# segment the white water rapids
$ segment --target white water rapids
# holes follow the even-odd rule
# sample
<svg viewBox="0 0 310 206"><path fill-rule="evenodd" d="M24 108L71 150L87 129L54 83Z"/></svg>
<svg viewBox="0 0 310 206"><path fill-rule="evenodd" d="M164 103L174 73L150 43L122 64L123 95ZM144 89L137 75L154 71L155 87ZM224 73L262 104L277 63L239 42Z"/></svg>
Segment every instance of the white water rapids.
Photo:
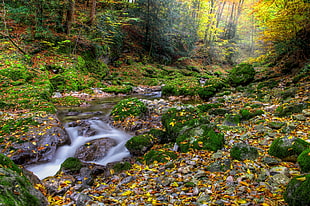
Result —
<svg viewBox="0 0 310 206"><path fill-rule="evenodd" d="M93 120L89 120L92 129L96 130L96 135L90 137L78 136L78 127L65 127L67 132L69 135L71 140L71 144L62 146L57 149L54 159L52 161L27 167L27 169L31 171L41 179L51 176L55 175L60 168L60 165L69 157L73 157L77 149L84 144L92 140L101 138L106 137L113 139L117 142L116 146L111 148L103 159L92 162L101 165L105 165L110 162L120 161L124 158L130 156L130 154L124 145L131 136L120 130L113 128L106 123L100 120Z"/></svg>

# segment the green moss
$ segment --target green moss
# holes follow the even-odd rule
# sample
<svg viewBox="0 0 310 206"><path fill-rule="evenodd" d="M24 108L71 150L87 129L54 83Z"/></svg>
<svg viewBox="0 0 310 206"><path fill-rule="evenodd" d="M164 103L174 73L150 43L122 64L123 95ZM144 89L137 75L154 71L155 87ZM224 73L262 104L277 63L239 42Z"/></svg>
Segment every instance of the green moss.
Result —
<svg viewBox="0 0 310 206"><path fill-rule="evenodd" d="M131 139L127 141L125 145L126 147L130 152L130 153L134 155L139 156L143 155L147 150L153 146L154 142L154 138L152 135L148 134L143 134L141 135L135 136L131 138Z"/></svg>
<svg viewBox="0 0 310 206"><path fill-rule="evenodd" d="M205 104L199 105L196 107L202 111L202 112L206 112L213 108L217 108L225 106L224 105L220 103L212 103L208 104Z"/></svg>
<svg viewBox="0 0 310 206"><path fill-rule="evenodd" d="M209 125L204 125L197 127L189 130L180 135L176 140L176 141L180 148L181 152L187 152L191 149L198 150L203 150L216 151L220 149L224 146L224 134L223 134L219 132L213 127Z"/></svg>
<svg viewBox="0 0 310 206"><path fill-rule="evenodd" d="M248 159L253 160L254 160L259 156L257 148L249 146L250 145L244 144L236 144L231 148L230 153L231 158L235 159L240 161Z"/></svg>
<svg viewBox="0 0 310 206"><path fill-rule="evenodd" d="M305 104L301 103L303 104L287 104L280 106L276 109L275 114L276 115L280 117L283 117L288 116L295 113L301 113L303 109L306 109L309 105Z"/></svg>
<svg viewBox="0 0 310 206"><path fill-rule="evenodd" d="M151 164L155 162L165 163L169 161L177 158L177 156L175 152L171 151L165 151L151 150L145 154L143 159L146 163L147 164Z"/></svg>
<svg viewBox="0 0 310 206"><path fill-rule="evenodd" d="M114 171L119 173L120 172L128 170L132 167L132 164L128 162L120 162L116 163L113 167Z"/></svg>
<svg viewBox="0 0 310 206"><path fill-rule="evenodd" d="M188 107L190 108L180 109L172 108L162 115L162 123L166 131L166 133L167 141L165 142L175 141L176 139L184 130L195 127L199 125L209 123L209 120L206 114L202 112L197 108L192 107Z"/></svg>
<svg viewBox="0 0 310 206"><path fill-rule="evenodd" d="M290 181L283 196L286 203L291 206L297 206L310 205L310 174L307 174L307 175L295 177Z"/></svg>
<svg viewBox="0 0 310 206"><path fill-rule="evenodd" d="M174 78L166 83L162 88L162 95L165 96L178 96L182 95L187 96L195 96L199 87L198 80L197 82L195 77L181 77L179 78Z"/></svg>
<svg viewBox="0 0 310 206"><path fill-rule="evenodd" d="M248 120L254 117L265 113L261 110L250 111L246 109L242 109L239 111L240 117L241 115L241 120Z"/></svg>
<svg viewBox="0 0 310 206"><path fill-rule="evenodd" d="M290 157L294 157L297 158L302 152L310 147L310 143L307 142L299 138L287 137L286 138L284 141L282 138L278 138L273 141L268 151L268 153L272 156L274 156L282 159Z"/></svg>
<svg viewBox="0 0 310 206"><path fill-rule="evenodd" d="M233 86L237 86L241 85L244 86L248 84L254 80L255 73L256 73L253 66L249 64L243 63L242 64L236 65L230 72L228 76L228 79L231 85Z"/></svg>
<svg viewBox="0 0 310 206"><path fill-rule="evenodd" d="M207 79L203 87L198 90L198 94L201 99L206 101L213 96L218 92L221 91L222 88L226 87L225 81L219 78L210 78L212 79Z"/></svg>
<svg viewBox="0 0 310 206"><path fill-rule="evenodd" d="M144 115L147 111L147 108L145 104L141 101L136 98L128 98L130 99L125 99L121 101L116 105L113 108L111 114L113 119L117 121L118 120L122 121L128 117L131 116L136 117L140 117Z"/></svg>
<svg viewBox="0 0 310 206"><path fill-rule="evenodd" d="M80 99L76 97L70 96L64 96L66 97L57 98L53 98L52 101L54 104L64 106L77 106L81 105L83 101Z"/></svg>
<svg viewBox="0 0 310 206"><path fill-rule="evenodd" d="M310 148L305 150L298 156L297 161L300 167L302 172L310 172Z"/></svg>
<svg viewBox="0 0 310 206"><path fill-rule="evenodd" d="M11 159L4 155L5 154L0 153L0 167L9 168L9 169L14 171L18 173L19 175L22 171Z"/></svg>
<svg viewBox="0 0 310 206"><path fill-rule="evenodd" d="M77 172L82 168L82 164L80 160L78 158L72 157L70 157L66 159L61 165L61 169L69 170L71 172Z"/></svg>

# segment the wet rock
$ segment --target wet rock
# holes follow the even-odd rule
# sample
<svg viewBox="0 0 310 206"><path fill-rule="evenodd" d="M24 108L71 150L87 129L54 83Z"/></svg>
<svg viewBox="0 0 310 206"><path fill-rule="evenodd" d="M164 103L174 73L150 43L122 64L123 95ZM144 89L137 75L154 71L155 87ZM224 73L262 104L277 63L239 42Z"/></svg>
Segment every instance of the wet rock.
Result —
<svg viewBox="0 0 310 206"><path fill-rule="evenodd" d="M61 178L57 177L49 177L44 180L44 185L46 189L50 195L63 195L67 191L74 185L75 179L73 176L69 175L62 175Z"/></svg>
<svg viewBox="0 0 310 206"><path fill-rule="evenodd" d="M14 143L13 147L16 149L14 153L11 154L11 158L16 164L26 165L41 162L46 162L52 160L55 154L57 148L65 144L70 144L70 138L65 130L60 123L58 119L55 115L51 115L37 121L44 123L38 127L30 128L29 130L25 135L21 137L29 140L29 141L22 143Z"/></svg>
<svg viewBox="0 0 310 206"><path fill-rule="evenodd" d="M75 157L76 157L81 160L86 161L94 161L102 159L112 147L116 146L116 141L110 138L99 138L101 139L96 139L88 142L83 145L76 150Z"/></svg>

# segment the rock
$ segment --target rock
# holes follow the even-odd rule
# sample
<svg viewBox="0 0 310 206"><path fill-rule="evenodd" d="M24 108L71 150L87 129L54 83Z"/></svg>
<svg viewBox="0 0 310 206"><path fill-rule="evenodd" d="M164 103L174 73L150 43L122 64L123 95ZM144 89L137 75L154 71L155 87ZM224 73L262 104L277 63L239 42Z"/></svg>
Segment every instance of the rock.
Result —
<svg viewBox="0 0 310 206"><path fill-rule="evenodd" d="M271 165L276 165L280 163L281 162L277 159L272 157L265 157L261 160L266 164Z"/></svg>
<svg viewBox="0 0 310 206"><path fill-rule="evenodd" d="M22 143L15 143L12 145L15 149L14 153L10 154L11 158L15 163L23 165L29 165L34 163L51 161L54 156L57 148L65 144L70 144L70 138L65 130L60 123L58 119L55 115L51 115L44 118L36 120L43 123L40 127L36 127L32 128L21 138L25 138L29 140L29 141ZM44 124L44 122L48 122L48 124Z"/></svg>
<svg viewBox="0 0 310 206"><path fill-rule="evenodd" d="M287 185L289 183L290 179L291 178L289 178L285 175L281 173L270 177L270 180L271 184L276 186L283 185Z"/></svg>
<svg viewBox="0 0 310 206"><path fill-rule="evenodd" d="M217 161L213 163L207 167L207 170L211 172L225 172L230 169L231 164L231 160L229 159L223 159L218 161Z"/></svg>
<svg viewBox="0 0 310 206"><path fill-rule="evenodd" d="M46 199L41 192L35 189L32 185L28 178L24 175L22 171L18 166L14 164L14 162L4 155L0 153L0 172L1 176L0 181L0 190L1 188L0 197L0 205L7 205L22 206L27 205L40 206L44 206L49 204Z"/></svg>
<svg viewBox="0 0 310 206"><path fill-rule="evenodd" d="M308 175L294 177L289 183L283 196L284 196L285 202L289 204L291 206L299 206L310 205L310 174L306 174Z"/></svg>
<svg viewBox="0 0 310 206"><path fill-rule="evenodd" d="M237 143L231 148L230 153L230 155L233 159L242 160L240 161L248 159L249 160L254 160L258 158L259 157L258 150L257 148L250 146L247 144L241 143Z"/></svg>
<svg viewBox="0 0 310 206"><path fill-rule="evenodd" d="M49 177L44 180L44 185L46 189L50 195L62 195L66 193L73 185L75 181L75 178L71 175L62 175L61 178L57 177Z"/></svg>
<svg viewBox="0 0 310 206"><path fill-rule="evenodd" d="M144 154L153 146L154 142L153 136L148 134L142 134L144 135L140 135L132 137L131 139L126 142L126 147L132 155L138 156L142 156Z"/></svg>
<svg viewBox="0 0 310 206"><path fill-rule="evenodd" d="M284 176L289 176L289 169L286 167L273 167L269 170L270 174L270 175L281 174L286 175Z"/></svg>
<svg viewBox="0 0 310 206"><path fill-rule="evenodd" d="M81 160L86 161L96 161L102 159L112 147L116 146L116 141L110 138L99 138L101 139L96 139L88 142L78 148L74 156Z"/></svg>
<svg viewBox="0 0 310 206"><path fill-rule="evenodd" d="M304 151L298 156L297 161L300 167L302 172L306 172L304 173L310 172L310 148Z"/></svg>
<svg viewBox="0 0 310 206"><path fill-rule="evenodd" d="M307 117L305 115L301 114L295 114L294 116L293 114L293 119L300 121L306 121L307 119Z"/></svg>
<svg viewBox="0 0 310 206"><path fill-rule="evenodd" d="M268 153L272 156L278 157L279 158L283 160L292 161L296 161L299 154L302 152L306 149L310 147L310 143L307 142L299 138L288 136L289 137L279 138L275 139L272 143L268 151Z"/></svg>
<svg viewBox="0 0 310 206"><path fill-rule="evenodd" d="M273 129L278 129L282 128L285 124L284 122L276 121L272 121L274 122L269 122L267 123L268 127L272 128Z"/></svg>

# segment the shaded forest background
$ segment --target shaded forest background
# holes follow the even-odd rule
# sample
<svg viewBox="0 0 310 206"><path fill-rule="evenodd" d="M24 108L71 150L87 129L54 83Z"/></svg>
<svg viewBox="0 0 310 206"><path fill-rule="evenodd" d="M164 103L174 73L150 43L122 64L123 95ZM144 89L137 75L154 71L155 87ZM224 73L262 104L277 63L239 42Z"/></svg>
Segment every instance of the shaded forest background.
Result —
<svg viewBox="0 0 310 206"><path fill-rule="evenodd" d="M59 60L64 58L77 59L78 55L81 61L90 61L94 64L106 64L117 65L134 61L154 61L166 64L172 64L178 62L189 64L211 65L215 64L232 65L246 60L252 63L276 65L291 71L295 68L300 68L309 58L309 24L310 8L308 0L223 0L219 1L211 0L193 0L189 1L177 0L139 0L135 1L91 0L33 0L27 1L19 0L1 1L1 39L8 39L20 55L24 56L25 60L35 67L39 64L48 65L59 64ZM88 68L89 72L96 72L96 65Z"/></svg>

